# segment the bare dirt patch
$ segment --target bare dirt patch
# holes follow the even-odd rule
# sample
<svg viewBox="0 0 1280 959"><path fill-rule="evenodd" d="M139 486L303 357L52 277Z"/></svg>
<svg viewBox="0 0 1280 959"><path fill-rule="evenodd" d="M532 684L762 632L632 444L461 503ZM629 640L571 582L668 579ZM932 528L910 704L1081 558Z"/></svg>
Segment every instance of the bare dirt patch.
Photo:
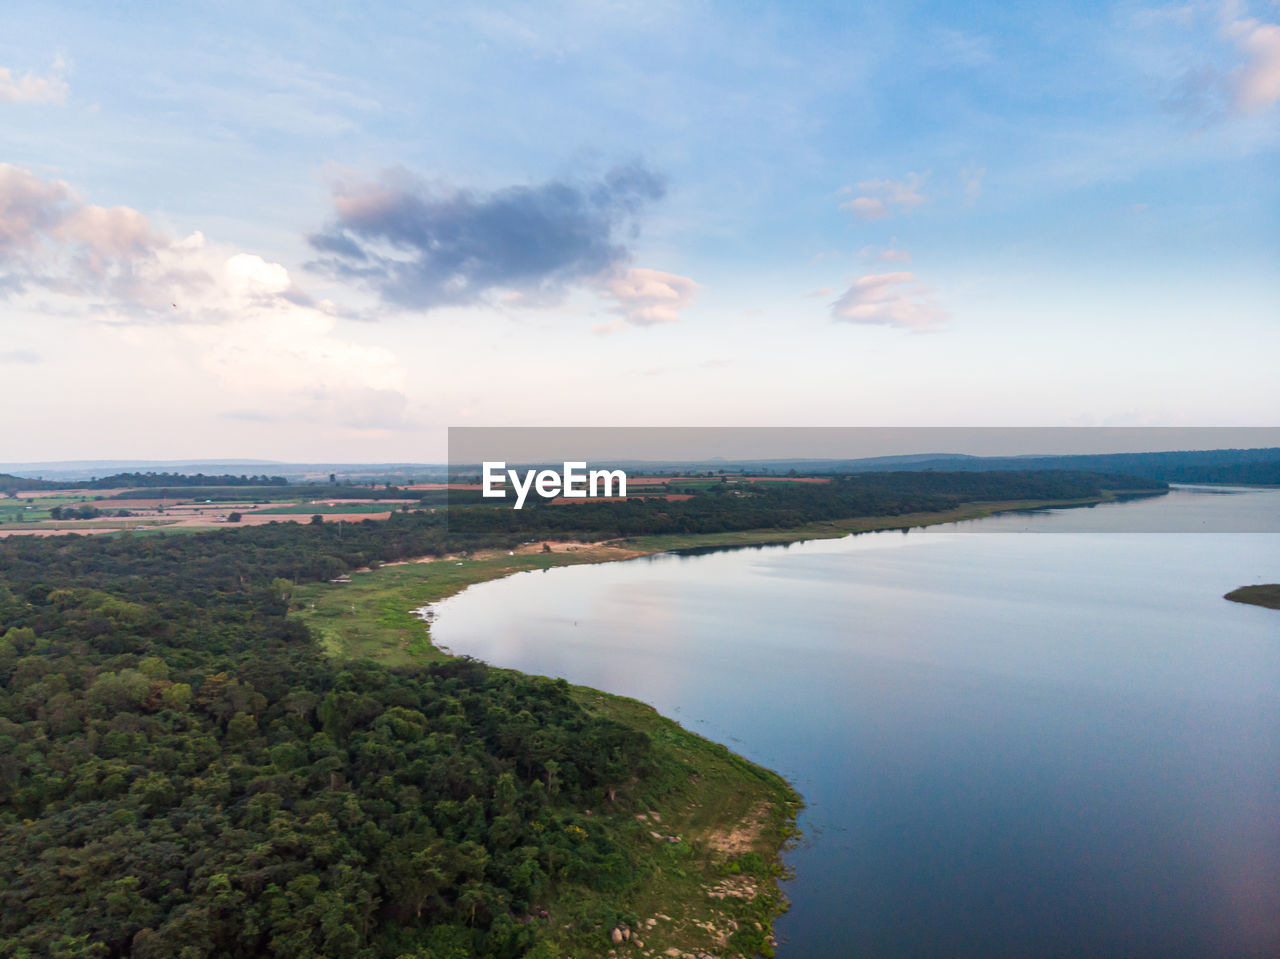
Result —
<svg viewBox="0 0 1280 959"><path fill-rule="evenodd" d="M91 498L108 496L128 491L127 488L113 489L109 490L103 489L88 489L71 487L63 489L39 490L26 490L17 492L17 499L34 499L63 496L82 496L86 498Z"/></svg>
<svg viewBox="0 0 1280 959"><path fill-rule="evenodd" d="M708 847L722 854L727 858L732 858L753 850L758 842L769 813L768 806L762 804L752 809L749 815L729 830L717 830L703 837L703 840Z"/></svg>
<svg viewBox="0 0 1280 959"><path fill-rule="evenodd" d="M391 504L415 504L420 501L416 499L380 499L376 500L362 499L326 498L308 501L311 505L326 506L333 506L351 504L368 504L373 502Z"/></svg>

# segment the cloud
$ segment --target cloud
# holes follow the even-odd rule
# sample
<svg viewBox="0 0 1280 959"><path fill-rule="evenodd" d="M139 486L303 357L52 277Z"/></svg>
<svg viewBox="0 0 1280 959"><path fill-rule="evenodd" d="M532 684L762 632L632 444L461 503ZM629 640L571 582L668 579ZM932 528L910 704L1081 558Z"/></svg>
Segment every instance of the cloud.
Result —
<svg viewBox="0 0 1280 959"><path fill-rule="evenodd" d="M646 268L629 268L620 270L606 276L603 281L602 295L617 302L613 309L628 323L639 326L649 326L677 322L680 318L680 312L692 303L700 286L695 281L679 275Z"/></svg>
<svg viewBox="0 0 1280 959"><path fill-rule="evenodd" d="M850 212L859 219L866 220L882 219L894 214L910 212L926 201L927 197L920 192L921 177L914 173L910 173L902 180L875 179L859 182L855 188L845 187L839 192L845 195L858 194L840 205L840 209Z"/></svg>
<svg viewBox="0 0 1280 959"><path fill-rule="evenodd" d="M604 323L598 324L592 327L592 333L601 336L607 336L623 332L628 328L626 323L621 318L616 318Z"/></svg>
<svg viewBox="0 0 1280 959"><path fill-rule="evenodd" d="M945 66L979 67L993 62L994 58L991 41L988 37L959 30L936 26L930 33L928 46L924 54L925 59Z"/></svg>
<svg viewBox="0 0 1280 959"><path fill-rule="evenodd" d="M43 104L64 105L68 94L68 84L58 75L39 76L29 71L20 77L15 76L9 68L0 67L0 103L15 104Z"/></svg>
<svg viewBox="0 0 1280 959"><path fill-rule="evenodd" d="M228 323L187 325L166 330L221 388L227 401L239 410L267 410L273 416L286 421L322 422L361 431L398 429L406 425L408 401L404 391L408 374L393 350L351 342L337 334L335 318L311 309L261 306Z"/></svg>
<svg viewBox="0 0 1280 959"><path fill-rule="evenodd" d="M1280 26L1250 19L1232 22L1227 28L1228 35L1233 37L1240 53L1244 55L1245 62L1233 75L1233 91L1236 110L1245 113L1256 113L1264 111L1280 101Z"/></svg>
<svg viewBox="0 0 1280 959"><path fill-rule="evenodd" d="M34 351L22 349L0 351L0 364L39 364L42 360L40 355Z"/></svg>
<svg viewBox="0 0 1280 959"><path fill-rule="evenodd" d="M962 170L960 176L963 187L965 201L970 204L974 203L981 195L986 172L986 168L969 166Z"/></svg>
<svg viewBox="0 0 1280 959"><path fill-rule="evenodd" d="M865 246L859 250L857 255L865 260L886 263L901 263L909 265L912 261L912 257L909 251L899 246L898 237L893 237L888 247L882 249L871 245ZM825 288L820 292L831 293L830 288Z"/></svg>
<svg viewBox="0 0 1280 959"><path fill-rule="evenodd" d="M1164 78L1168 91L1163 101L1167 108L1195 122L1214 123L1236 116L1259 115L1280 103L1280 25L1242 15L1243 5L1229 0L1217 6L1217 26L1210 20L1212 7L1204 5L1186 6L1179 16L1158 17L1150 15L1136 19L1145 29L1161 31L1170 50L1177 51L1178 73ZM1183 49L1195 51L1184 55Z"/></svg>
<svg viewBox="0 0 1280 959"><path fill-rule="evenodd" d="M595 182L552 181L534 186L514 186L487 193L427 184L401 169L388 170L372 181L342 180L334 187L335 220L308 239L320 256L308 268L367 285L388 302L415 310L479 303L500 292L517 292L528 296L553 295L624 266L630 255L624 240L634 235L637 215L645 205L664 196L663 179L641 165L617 167Z"/></svg>
<svg viewBox="0 0 1280 959"><path fill-rule="evenodd" d="M328 422L358 430L395 428L404 422L406 372L393 350L348 341L337 330L343 310L296 287L286 267L249 252L210 245L198 231L180 241L164 235L141 213L126 207L105 208L86 203L63 181L42 179L29 171L0 164L0 296L46 314L66 312L67 302L111 329L144 354L165 353L192 363L215 383L230 408L261 408L288 419Z"/></svg>
<svg viewBox="0 0 1280 959"><path fill-rule="evenodd" d="M153 228L145 216L127 207L106 208L84 203L64 181L42 179L29 171L0 162L0 293L20 293L34 287L65 294L89 294L142 303L165 268L160 256L172 247L172 243Z"/></svg>
<svg viewBox="0 0 1280 959"><path fill-rule="evenodd" d="M876 259L880 262L895 262L909 265L913 261L910 252L903 248L899 247L896 238L891 242L890 247L883 250L878 253Z"/></svg>
<svg viewBox="0 0 1280 959"><path fill-rule="evenodd" d="M863 324L896 326L918 332L929 331L947 320L947 315L939 308L928 290L919 286L914 275L908 271L863 276L856 280L831 306L831 315L836 321Z"/></svg>

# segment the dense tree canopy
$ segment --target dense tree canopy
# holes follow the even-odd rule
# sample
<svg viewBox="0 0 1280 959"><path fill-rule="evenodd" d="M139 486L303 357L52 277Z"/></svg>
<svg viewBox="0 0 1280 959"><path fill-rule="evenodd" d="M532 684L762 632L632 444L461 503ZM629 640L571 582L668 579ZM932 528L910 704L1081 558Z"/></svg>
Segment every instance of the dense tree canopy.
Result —
<svg viewBox="0 0 1280 959"><path fill-rule="evenodd" d="M602 818L582 814L620 786L642 783L655 771L648 736L583 710L564 682L521 676L465 660L399 670L327 660L287 607L292 586L380 561L560 535L603 536L776 527L860 514L897 515L979 499L1071 498L1094 495L1106 479L1075 474L868 475L826 484L722 485L683 501L649 500L408 512L382 522L268 525L192 535L15 537L0 541L0 922L0 955L80 957L342 957L539 955L546 906L562 883L607 888L628 878L633 866Z"/></svg>

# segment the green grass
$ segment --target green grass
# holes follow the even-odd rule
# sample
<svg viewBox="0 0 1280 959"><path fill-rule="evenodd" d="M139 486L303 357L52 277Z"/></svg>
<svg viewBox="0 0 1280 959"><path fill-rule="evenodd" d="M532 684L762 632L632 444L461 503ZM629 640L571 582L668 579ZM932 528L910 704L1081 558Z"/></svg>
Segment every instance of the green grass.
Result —
<svg viewBox="0 0 1280 959"><path fill-rule="evenodd" d="M776 885L782 871L780 852L795 835L795 816L802 805L799 795L780 777L684 729L641 702L575 686L574 696L589 710L646 733L654 744L655 762L648 775L586 818L602 826L629 860L629 878L608 891L574 886L559 888L554 907L559 923L551 931L549 956L599 957L611 948L609 933L615 924L626 924L642 942L645 954L660 956L668 949L697 954L772 955L772 922L786 905ZM713 897L727 880L749 896ZM619 946L619 954L641 954L637 945Z"/></svg>
<svg viewBox="0 0 1280 959"><path fill-rule="evenodd" d="M781 872L781 849L792 835L800 798L783 779L686 730L640 702L585 688L575 688L575 696L587 707L647 733L655 744L656 764L645 777L620 792L608 809L592 810L589 824L606 830L612 844L624 850L629 862L621 880L606 890L571 886L557 891L550 956L600 957L610 950L609 929L622 922L644 941L644 954L659 956L672 947L681 953L772 955L771 922L785 906L776 882ZM676 548L767 544L847 535L852 532L913 527L982 517L1009 510L1086 504L1100 499L1050 503L1025 501L969 504L943 512L860 518L789 529L752 530L725 534L645 537L568 552L511 554L494 549L471 556L391 565L352 574L348 583L308 584L295 588L292 604L331 657L373 659L391 667L447 659L447 654L431 644L428 626L412 613L474 584L521 571L621 559ZM715 896L727 883L746 896ZM726 850L722 840L737 830L738 847ZM618 954L637 951L633 945L623 945ZM647 818L655 810L661 821Z"/></svg>
<svg viewBox="0 0 1280 959"><path fill-rule="evenodd" d="M785 529L762 529L713 534L659 535L620 540L607 547L587 547L571 552L509 554L505 551L489 550L464 559L385 565L374 571L352 573L350 584L313 583L296 587L293 602L303 620L316 632L328 654L339 658L369 659L394 667L438 659L444 654L431 645L427 627L412 611L442 599L473 584L527 570L622 559L661 551L702 547L758 545L843 536L854 532L915 527L983 517L1005 511L1055 505L1082 505L1099 500L1080 500L1067 502L1014 501L965 505L949 511L882 517L863 517Z"/></svg>
<svg viewBox="0 0 1280 959"><path fill-rule="evenodd" d="M1272 609L1280 609L1280 584L1260 584L1240 587L1226 594L1224 598L1234 602L1260 606Z"/></svg>
<svg viewBox="0 0 1280 959"><path fill-rule="evenodd" d="M633 555L619 550L585 548L575 552L509 554L505 551L485 551L472 558L386 565L372 571L352 573L349 583L305 584L294 589L293 604L306 624L316 633L328 655L350 659L370 659L393 667L441 659L446 655L431 644L427 626L412 611L451 595L473 584L523 571L594 562Z"/></svg>
<svg viewBox="0 0 1280 959"><path fill-rule="evenodd" d="M582 815L583 828L603 830L613 848L621 850L627 865L606 889L564 884L556 890L549 956L602 957L611 946L609 931L619 923L629 926L653 956L675 947L684 953L771 955L772 921L785 908L776 881L782 872L781 851L793 830L801 799L782 778L686 730L642 702L576 686L573 695L585 708L647 733L655 745L655 763L643 778L622 788L612 802ZM393 667L444 659L448 655L431 644L427 626L411 612L477 583L521 571L626 558L638 553L620 548L586 547L570 552L509 554L495 549L469 558L391 565L352 574L348 583L307 584L294 589L292 604L329 654L339 658L369 658ZM716 898L717 887L726 881L750 895ZM723 848L737 830L738 848Z"/></svg>
<svg viewBox="0 0 1280 959"><path fill-rule="evenodd" d="M63 494L26 498L0 498L0 523L19 522L29 522L39 520L48 520L50 509L56 506L78 505L92 502L91 497ZM23 519L19 520L20 515Z"/></svg>

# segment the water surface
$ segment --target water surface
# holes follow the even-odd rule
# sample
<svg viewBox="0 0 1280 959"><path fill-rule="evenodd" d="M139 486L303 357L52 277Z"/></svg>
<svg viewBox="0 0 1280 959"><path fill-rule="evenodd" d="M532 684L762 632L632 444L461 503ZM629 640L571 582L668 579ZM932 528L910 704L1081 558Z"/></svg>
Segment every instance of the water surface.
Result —
<svg viewBox="0 0 1280 959"><path fill-rule="evenodd" d="M438 605L434 637L458 653L635 697L789 778L806 797L805 843L791 854L793 909L779 922L783 957L1280 956L1280 612L1225 602L1221 594L1244 583L1280 580L1280 490L1220 492L1182 489L1166 497L1090 509L1013 515L925 530L531 572L472 588Z"/></svg>

